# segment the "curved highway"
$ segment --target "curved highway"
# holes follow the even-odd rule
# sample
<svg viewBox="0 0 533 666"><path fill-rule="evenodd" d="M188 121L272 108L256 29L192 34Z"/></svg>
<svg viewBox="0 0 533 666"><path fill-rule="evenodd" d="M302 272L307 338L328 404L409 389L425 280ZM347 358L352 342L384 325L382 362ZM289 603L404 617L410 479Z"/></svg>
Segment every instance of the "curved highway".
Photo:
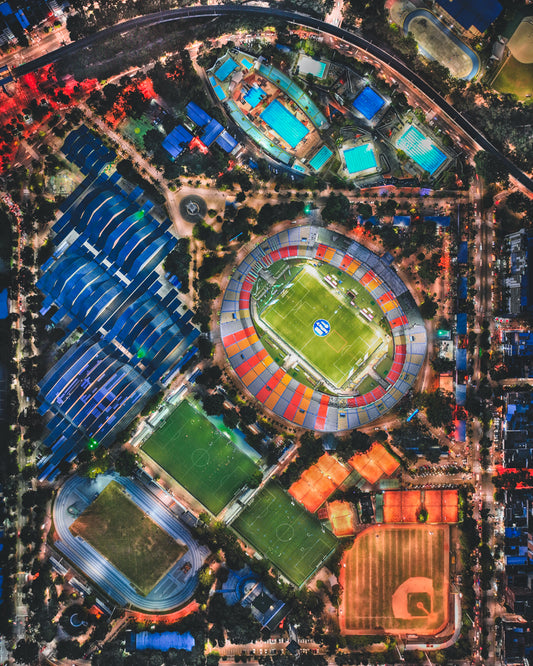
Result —
<svg viewBox="0 0 533 666"><path fill-rule="evenodd" d="M137 482L112 473L99 477L91 486L87 478L75 476L69 479L58 492L53 511L54 523L59 539L54 546L107 594L122 606L130 605L145 611L154 612L166 612L174 609L189 600L197 586L198 572L205 559L206 553L192 537L190 533L172 512L153 494ZM112 479L120 483L131 498L148 516L173 538L185 544L188 550L176 564L172 567L146 596L141 595L124 575L84 539L73 535L69 528L76 518L67 511L72 504L83 505L83 509L93 501L94 493L99 494ZM181 563L185 561L191 562L191 570L183 581L179 580Z"/></svg>
<svg viewBox="0 0 533 666"><path fill-rule="evenodd" d="M19 76L56 61L72 56L80 49L91 45L101 39L136 28L172 21L206 17L227 16L247 14L273 17L316 29L367 51L406 78L423 93L484 150L491 153L499 158L513 177L525 187L533 192L533 180L524 173L496 148L471 122L455 109L436 91L419 76L407 67L399 58L363 37L315 18L295 12L278 9L274 7L262 7L238 5L205 6L167 10L142 16L119 23L66 46L62 47L22 65L14 69L15 76Z"/></svg>

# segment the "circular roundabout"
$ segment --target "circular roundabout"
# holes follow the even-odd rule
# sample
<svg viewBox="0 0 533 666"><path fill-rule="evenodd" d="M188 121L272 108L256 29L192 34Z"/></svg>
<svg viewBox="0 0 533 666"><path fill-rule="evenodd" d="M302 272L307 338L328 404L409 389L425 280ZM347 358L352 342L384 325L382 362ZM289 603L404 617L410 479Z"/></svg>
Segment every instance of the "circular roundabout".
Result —
<svg viewBox="0 0 533 666"><path fill-rule="evenodd" d="M276 415L299 427L324 432L344 431L369 424L395 406L412 387L424 362L427 345L426 329L412 295L391 266L392 256L380 257L356 241L324 228L301 226L288 229L268 238L255 247L236 268L226 288L220 312L221 339L230 365L250 394Z"/></svg>
<svg viewBox="0 0 533 666"><path fill-rule="evenodd" d="M179 210L182 217L188 222L194 224L204 219L207 213L207 205L204 199L197 195L192 194L184 197L181 200L179 204Z"/></svg>

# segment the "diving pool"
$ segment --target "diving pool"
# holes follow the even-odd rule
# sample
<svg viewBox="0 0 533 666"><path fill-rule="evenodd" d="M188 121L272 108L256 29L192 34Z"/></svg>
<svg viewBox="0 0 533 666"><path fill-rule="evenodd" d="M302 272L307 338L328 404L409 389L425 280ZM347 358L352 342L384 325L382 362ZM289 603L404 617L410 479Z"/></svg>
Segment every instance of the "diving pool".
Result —
<svg viewBox="0 0 533 666"><path fill-rule="evenodd" d="M396 142L397 149L402 150L422 168L429 173L432 174L446 161L446 156L437 146L416 127L409 125Z"/></svg>
<svg viewBox="0 0 533 666"><path fill-rule="evenodd" d="M282 104L276 99L270 103L260 115L264 122L268 125L284 140L294 149L300 142L310 131Z"/></svg>
<svg viewBox="0 0 533 666"><path fill-rule="evenodd" d="M246 102L254 109L267 95L265 91L261 87L257 86L258 87L252 86L246 93L243 97Z"/></svg>
<svg viewBox="0 0 533 666"><path fill-rule="evenodd" d="M347 169L350 175L365 171L377 167L375 155L372 144L366 144L351 148L343 151Z"/></svg>
<svg viewBox="0 0 533 666"><path fill-rule="evenodd" d="M371 88L368 86L361 91L352 104L356 110L360 112L367 120L371 120L385 104L385 100Z"/></svg>

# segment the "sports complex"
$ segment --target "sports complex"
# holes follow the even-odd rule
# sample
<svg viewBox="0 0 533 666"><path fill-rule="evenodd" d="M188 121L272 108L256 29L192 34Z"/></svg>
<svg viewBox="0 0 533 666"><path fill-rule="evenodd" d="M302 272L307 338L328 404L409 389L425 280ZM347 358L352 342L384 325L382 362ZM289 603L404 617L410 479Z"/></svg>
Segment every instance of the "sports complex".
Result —
<svg viewBox="0 0 533 666"><path fill-rule="evenodd" d="M425 326L410 292L391 266L392 257L379 257L357 242L330 230L302 225L282 231L257 245L235 270L226 288L220 314L221 337L230 365L251 394L273 413L299 427L325 432L348 430L370 423L392 408L413 386L425 358L427 341Z"/></svg>

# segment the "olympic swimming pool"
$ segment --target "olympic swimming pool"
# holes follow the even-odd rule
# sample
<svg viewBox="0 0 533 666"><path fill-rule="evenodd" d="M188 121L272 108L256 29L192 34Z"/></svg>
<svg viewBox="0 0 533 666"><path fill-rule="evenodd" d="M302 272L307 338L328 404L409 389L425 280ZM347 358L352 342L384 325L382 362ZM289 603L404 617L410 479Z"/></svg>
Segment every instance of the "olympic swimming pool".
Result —
<svg viewBox="0 0 533 666"><path fill-rule="evenodd" d="M266 124L270 126L273 130L294 149L300 142L310 131L282 104L276 99L269 104L260 116Z"/></svg>
<svg viewBox="0 0 533 666"><path fill-rule="evenodd" d="M373 147L371 143L366 144L344 150L343 152L346 163L346 167L350 175L366 171L377 167L376 159Z"/></svg>
<svg viewBox="0 0 533 666"><path fill-rule="evenodd" d="M410 124L396 142L397 149L402 150L422 168L430 174L433 174L447 159L446 155L436 147L436 145L417 128Z"/></svg>

